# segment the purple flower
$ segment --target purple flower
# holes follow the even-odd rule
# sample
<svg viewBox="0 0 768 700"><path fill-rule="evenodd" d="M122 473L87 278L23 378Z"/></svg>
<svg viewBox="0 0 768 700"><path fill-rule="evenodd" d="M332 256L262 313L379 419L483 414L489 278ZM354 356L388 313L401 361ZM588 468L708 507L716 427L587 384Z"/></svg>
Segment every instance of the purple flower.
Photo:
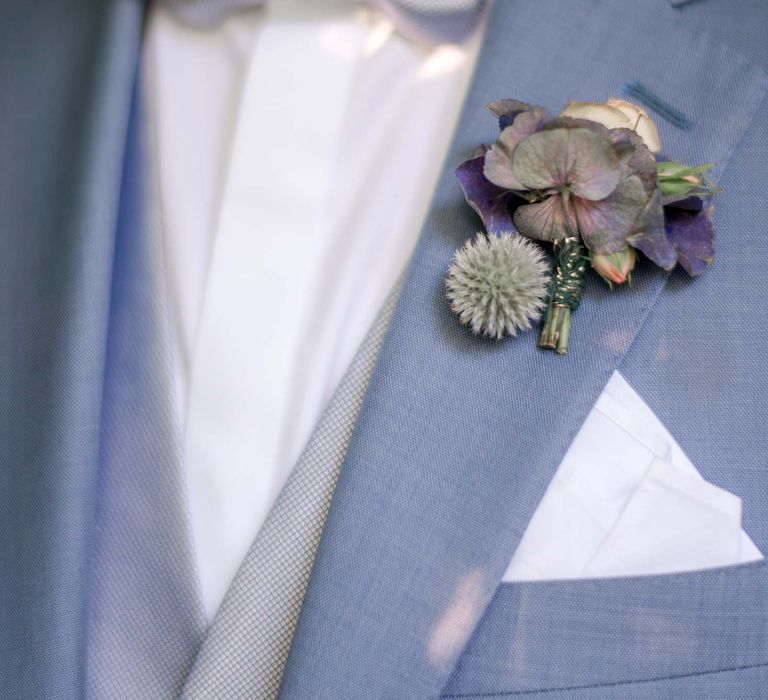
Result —
<svg viewBox="0 0 768 700"><path fill-rule="evenodd" d="M622 151L613 143L608 129L576 120L560 119L550 123L557 128L545 128L530 112L518 115L512 125L503 131L496 143L486 154L484 174L491 183L504 188L534 193L539 201L519 207L514 214L514 222L519 232L534 239L552 241L580 235L585 245L595 254L611 254L624 250L649 197L641 179L622 157ZM533 126L541 130L530 133Z"/></svg>
<svg viewBox="0 0 768 700"><path fill-rule="evenodd" d="M698 275L714 261L713 195L719 190L703 177L713 164L692 166L657 157L661 147L656 127L646 111L628 102L614 99L605 104L572 101L558 118L551 118L544 109L515 100L501 100L487 106L499 123L500 134L491 148L481 147L455 171L468 204L479 214L489 235L462 249L450 271L447 286L451 306L474 331L498 338L529 326L532 315L520 312L520 303L532 298L540 306L545 283L542 276L535 291L531 276L507 254L526 241L518 235L551 243L556 269L548 285L548 297L539 346L564 355L568 350L575 309L579 306L588 264L610 285L628 283L640 252L667 271L679 263L690 275ZM546 267L539 247L527 242L541 266Z"/></svg>
<svg viewBox="0 0 768 700"><path fill-rule="evenodd" d="M516 193L499 187L488 180L483 173L485 158L484 153L486 149L482 149L483 153L462 163L455 172L457 178L462 187L466 201L479 215L487 232L492 234L516 231L511 217L515 206L522 201Z"/></svg>
<svg viewBox="0 0 768 700"><path fill-rule="evenodd" d="M689 275L696 276L705 271L714 261L714 244L715 230L713 222L714 204L709 201L705 201L702 210L697 212L689 209L668 207L666 211L666 232L668 239L676 251L677 262L684 268Z"/></svg>
<svg viewBox="0 0 768 700"><path fill-rule="evenodd" d="M500 100L487 107L499 121L500 135L490 148L483 147L455 171L468 203L480 216L489 233L516 231L535 240L553 242L578 237L611 282L620 283L629 277L624 264L612 267L610 261L635 261L634 248L668 271L679 262L692 276L701 272L714 260L712 209L703 206L702 201L716 190L697 179L710 165L693 168L671 161L658 162L646 143L659 147L655 127L648 114L636 107L630 115L630 103L610 100L607 106L571 102L561 117L552 118L543 108L512 100ZM615 122L600 117L607 109L616 114L617 124L632 120L633 128L611 128Z"/></svg>

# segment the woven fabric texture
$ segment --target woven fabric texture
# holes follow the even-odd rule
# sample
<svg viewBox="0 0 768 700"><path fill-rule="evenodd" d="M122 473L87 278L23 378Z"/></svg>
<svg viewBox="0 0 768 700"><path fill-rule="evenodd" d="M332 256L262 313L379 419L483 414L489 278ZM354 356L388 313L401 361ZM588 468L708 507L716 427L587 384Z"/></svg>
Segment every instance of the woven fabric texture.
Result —
<svg viewBox="0 0 768 700"><path fill-rule="evenodd" d="M196 661L182 697L192 700L207 698L276 698L306 588L342 463L400 287L399 281L390 294L323 415L305 450L248 553L231 588L214 620Z"/></svg>

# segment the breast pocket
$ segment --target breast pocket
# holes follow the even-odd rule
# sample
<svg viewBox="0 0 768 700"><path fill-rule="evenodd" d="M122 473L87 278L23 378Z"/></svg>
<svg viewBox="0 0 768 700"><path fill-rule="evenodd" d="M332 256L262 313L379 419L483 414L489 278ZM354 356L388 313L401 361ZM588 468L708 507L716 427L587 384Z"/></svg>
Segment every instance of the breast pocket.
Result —
<svg viewBox="0 0 768 700"><path fill-rule="evenodd" d="M447 697L552 691L583 692L590 688L652 682L759 666L768 660L768 574L760 552L741 526L741 499L703 479L656 416L620 375L616 372L577 435L528 526L499 588L446 689Z"/></svg>
<svg viewBox="0 0 768 700"><path fill-rule="evenodd" d="M768 578L764 561L719 569L666 575L501 584L445 690L445 695L466 697L551 690L572 689L682 677L765 664L768 657Z"/></svg>
<svg viewBox="0 0 768 700"><path fill-rule="evenodd" d="M762 555L742 526L742 502L740 497L704 479L660 420L618 371L614 373L571 445L525 531L503 578L507 582L572 579L671 573L740 564L762 559ZM721 470L730 467L726 463L719 465Z"/></svg>

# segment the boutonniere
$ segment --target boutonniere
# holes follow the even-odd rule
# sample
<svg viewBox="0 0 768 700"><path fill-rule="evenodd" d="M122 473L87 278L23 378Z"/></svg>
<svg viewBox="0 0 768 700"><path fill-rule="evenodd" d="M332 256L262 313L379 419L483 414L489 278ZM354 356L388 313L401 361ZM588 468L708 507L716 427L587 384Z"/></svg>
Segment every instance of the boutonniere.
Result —
<svg viewBox="0 0 768 700"><path fill-rule="evenodd" d="M473 332L498 339L529 328L544 315L539 345L566 354L575 310L578 306L590 267L610 286L629 283L639 252L666 271L680 264L690 276L698 275L714 262L713 196L718 190L703 176L714 164L689 166L659 157L660 145L657 129L645 110L627 101L613 99L604 104L572 102L554 119L543 108L507 99L487 106L498 121L501 134L491 148L481 147L455 171L468 204L478 213L486 229L457 252L445 283L452 309ZM540 243L551 245L554 269Z"/></svg>

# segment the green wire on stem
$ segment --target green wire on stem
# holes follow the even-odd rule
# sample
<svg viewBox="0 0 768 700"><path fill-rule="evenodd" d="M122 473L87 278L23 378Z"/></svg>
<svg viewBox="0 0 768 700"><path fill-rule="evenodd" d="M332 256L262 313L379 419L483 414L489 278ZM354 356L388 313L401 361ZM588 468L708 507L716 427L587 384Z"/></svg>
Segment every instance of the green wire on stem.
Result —
<svg viewBox="0 0 768 700"><path fill-rule="evenodd" d="M553 242L553 250L556 260L556 269L550 284L548 305L545 315L544 324L539 343L540 347L554 350L559 354L567 354L572 321L572 313L579 305L584 284L588 261L587 252L577 232L571 231L569 225L569 237ZM570 221L568 195L564 192L563 205L566 224Z"/></svg>
<svg viewBox="0 0 768 700"><path fill-rule="evenodd" d="M550 285L548 306L545 315L544 327L541 334L539 343L540 347L554 350L560 354L567 353L572 320L572 312L579 306L587 265L586 251L579 238L568 238L554 242L553 249L558 264Z"/></svg>

